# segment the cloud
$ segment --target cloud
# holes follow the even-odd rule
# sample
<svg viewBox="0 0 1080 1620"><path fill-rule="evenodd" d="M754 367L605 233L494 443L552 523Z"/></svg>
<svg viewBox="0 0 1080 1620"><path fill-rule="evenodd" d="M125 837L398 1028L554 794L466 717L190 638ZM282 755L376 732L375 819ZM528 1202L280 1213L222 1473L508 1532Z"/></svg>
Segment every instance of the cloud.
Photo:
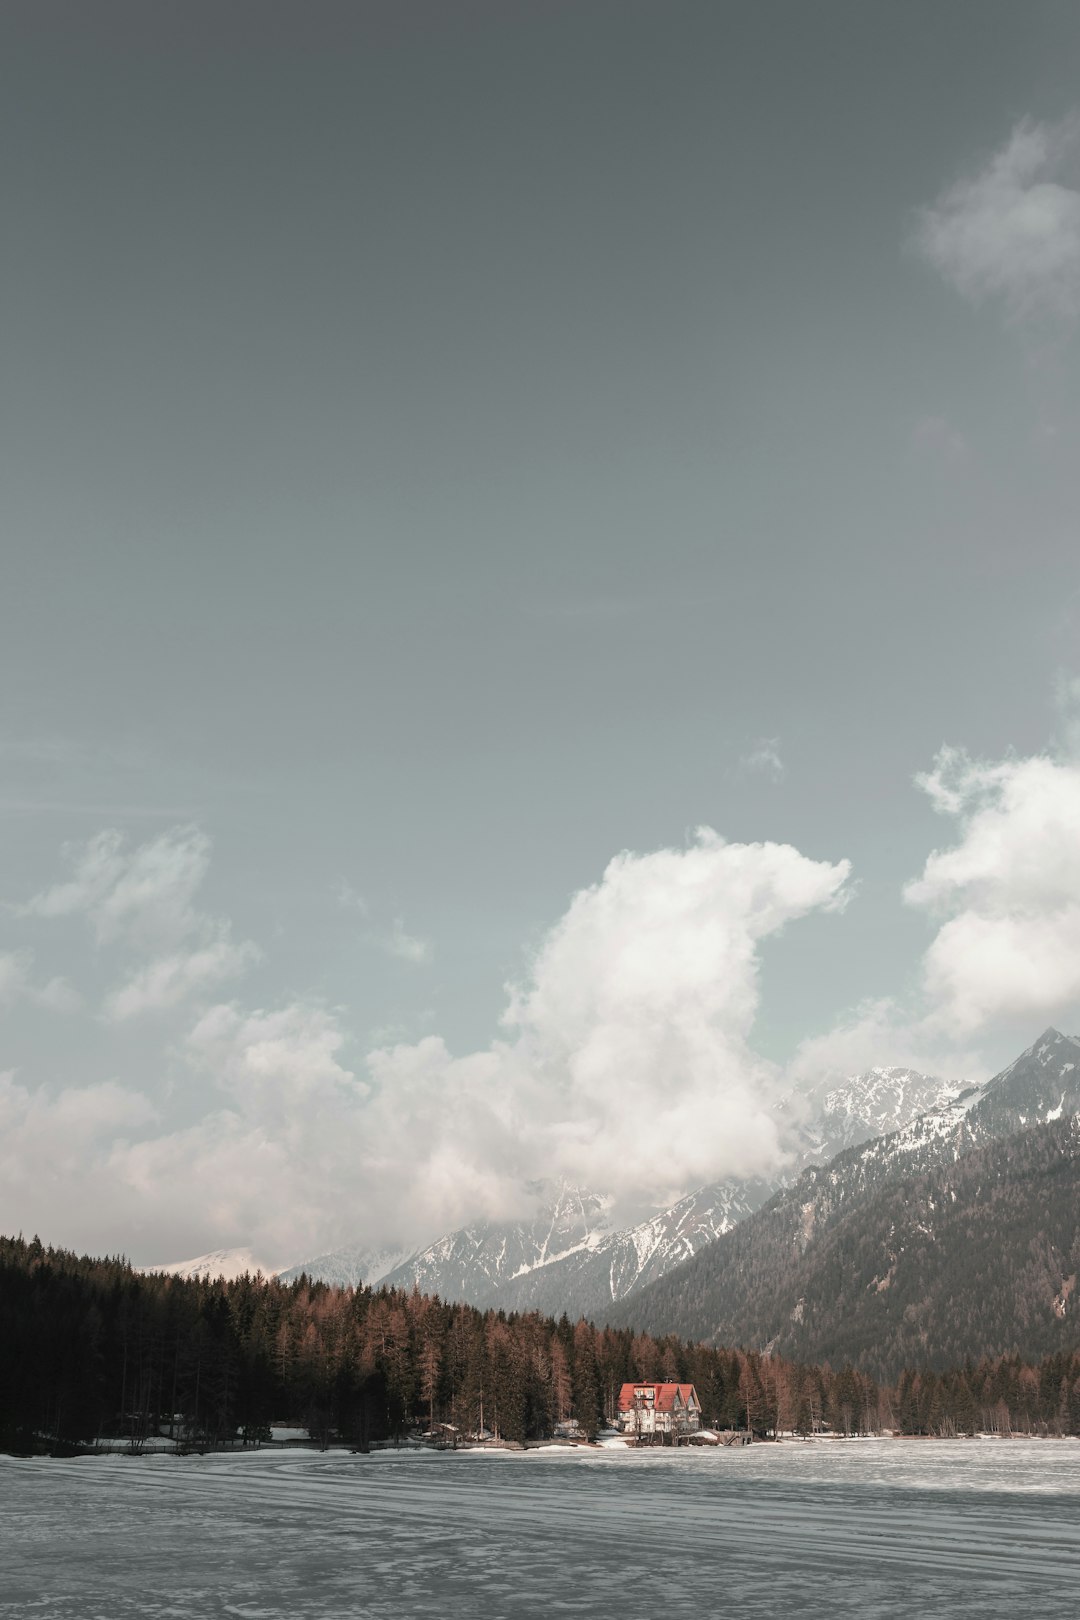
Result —
<svg viewBox="0 0 1080 1620"><path fill-rule="evenodd" d="M161 1232L159 1255L173 1252L186 1220L190 1253L224 1242L231 1246L253 1240L258 1252L284 1264L311 1255L310 1245L354 1235L378 1215L374 1199L394 1196L401 1188L390 1183L370 1184L365 1174L365 1155L372 1152L365 1104L371 1088L340 1061L346 1038L336 1014L322 1006L297 1000L277 1009L246 1011L223 1003L206 1011L190 1033L185 1050L194 1069L210 1078L222 1094L222 1105L191 1127L126 1145L111 1161L112 1173L134 1194Z"/></svg>
<svg viewBox="0 0 1080 1620"><path fill-rule="evenodd" d="M55 977L43 984L34 984L32 976L34 954L28 950L0 953L0 1009L12 1006L19 1002L27 1002L52 1012L69 1013L78 1010L82 1004L82 999L63 977Z"/></svg>
<svg viewBox="0 0 1080 1620"><path fill-rule="evenodd" d="M784 778L786 768L779 752L779 737L763 737L755 740L749 752L741 757L739 763L740 775L761 775L776 784Z"/></svg>
<svg viewBox="0 0 1080 1620"><path fill-rule="evenodd" d="M888 1061L963 1079L981 1068L974 1046L996 1019L1052 1015L1080 999L1080 761L1062 755L984 762L945 748L918 783L954 831L905 890L905 899L934 920L915 994L864 1002L827 1033L804 1042L786 1072L759 1057L752 1045L765 943L803 916L841 911L851 893L849 862L816 861L789 845L729 843L706 827L683 848L619 854L547 930L508 996L498 1035L479 1050L456 1055L438 1034L385 1046L352 1061L342 1012L303 999L256 1010L225 1001L201 1009L171 1058L189 1065L192 1094L211 1098L196 1122L163 1127L148 1097L105 1082L95 1087L31 1092L9 1076L0 1092L0 1211L8 1225L45 1227L59 1239L115 1248L119 1231L149 1259L243 1243L284 1264L350 1239L421 1242L474 1218L529 1214L537 1179L563 1177L613 1193L616 1218L661 1205L692 1186L731 1174L770 1173L787 1161L778 1099L790 1088ZM112 1020L197 997L247 963L247 951L197 908L209 844L182 828L134 849L113 835L70 852L71 877L34 898L35 915L86 916L96 937L132 951L143 940L164 941L106 1001ZM0 956L0 997L22 999L35 984L29 952ZM1062 716L1073 713L1072 678L1062 681Z"/></svg>
<svg viewBox="0 0 1080 1620"><path fill-rule="evenodd" d="M986 1069L980 1052L969 1044L959 1044L943 1030L893 996L867 999L845 1014L827 1032L803 1039L785 1070L787 1081L795 1093L806 1094L877 1066L904 1066L955 1083L974 1082Z"/></svg>
<svg viewBox="0 0 1080 1620"><path fill-rule="evenodd" d="M776 1168L786 1155L771 1108L782 1076L748 1046L758 1002L761 944L800 916L842 908L847 892L848 864L813 861L790 846L731 844L704 828L687 848L617 856L544 936L522 980L509 991L502 1034L481 1050L455 1056L438 1035L370 1052L363 1065L349 1066L345 1027L336 1009L301 1001L259 1011L221 1002L200 1014L178 1054L217 1099L195 1124L155 1132L148 1100L111 1091L85 1103L95 1122L82 1162L63 1133L64 1181L43 1192L50 1119L59 1126L57 1098L18 1106L5 1147L24 1167L7 1206L23 1225L51 1206L50 1231L64 1237L60 1211L108 1247L117 1228L134 1235L145 1259L243 1243L285 1263L347 1239L423 1241L476 1217L507 1217L531 1211L537 1178L564 1176L612 1191L634 1213L715 1176ZM78 1106L64 1093L67 1115Z"/></svg>
<svg viewBox="0 0 1080 1620"><path fill-rule="evenodd" d="M29 951L0 953L0 1007L8 1007L23 999L27 993L32 956Z"/></svg>
<svg viewBox="0 0 1080 1620"><path fill-rule="evenodd" d="M431 961L434 950L430 941L407 931L402 918L395 918L388 933L371 932L365 936L368 943L401 960L419 965ZM370 915L370 905L348 880L340 879L334 892L340 909L365 918Z"/></svg>
<svg viewBox="0 0 1080 1620"><path fill-rule="evenodd" d="M957 182L920 214L915 243L929 262L966 297L973 301L999 299L1011 321L1040 315L1073 319L1080 310L1080 192L1077 188L1080 126L1075 118L1054 125L1026 119L1017 124L1007 142L976 175Z"/></svg>
<svg viewBox="0 0 1080 1620"><path fill-rule="evenodd" d="M369 1069L377 1091L368 1115L379 1151L365 1172L395 1176L407 1207L421 1207L433 1229L466 1212L503 1215L521 1204L523 1182L530 1177L560 1175L628 1197L657 1203L702 1179L775 1168L785 1155L770 1108L779 1076L747 1044L759 997L760 944L790 922L815 910L840 910L846 898L849 864L812 861L790 846L731 844L702 828L689 849L618 855L598 883L580 892L541 943L523 983L512 988L503 1022L508 1037L464 1058L453 1057L438 1036L370 1055Z"/></svg>
<svg viewBox="0 0 1080 1620"><path fill-rule="evenodd" d="M33 1090L22 1086L10 1072L0 1076L0 1120L1 1184L25 1174L38 1148L43 1156L50 1155L56 1172L86 1168L86 1156L79 1151L84 1147L99 1148L103 1142L111 1150L119 1132L130 1132L153 1122L157 1111L144 1095L109 1081L84 1087L70 1087L55 1091L44 1088Z"/></svg>
<svg viewBox="0 0 1080 1620"><path fill-rule="evenodd" d="M74 874L67 880L46 889L15 909L19 916L54 918L84 915L101 945L122 941L141 947L175 943L199 930L204 920L193 910L193 900L206 875L210 856L210 839L196 826L181 826L131 849L120 830L107 829L83 843L67 843L62 851Z"/></svg>
<svg viewBox="0 0 1080 1620"><path fill-rule="evenodd" d="M54 1241L66 1241L76 1246L116 1251L118 1231L137 1232L141 1213L130 1204L109 1165L131 1136L154 1123L156 1110L146 1097L110 1081L83 1087L30 1089L10 1073L0 1074L0 1231L40 1232Z"/></svg>
<svg viewBox="0 0 1080 1620"><path fill-rule="evenodd" d="M156 959L138 971L105 998L103 1016L107 1022L118 1023L137 1016L174 1007L192 996L224 981L241 975L260 959L262 952L251 942L234 942L226 937L219 937L203 947Z"/></svg>
<svg viewBox="0 0 1080 1620"><path fill-rule="evenodd" d="M932 1023L964 1036L1002 1017L1052 1015L1080 1000L1080 764L1041 755L995 762L974 761L963 750L944 748L931 770L916 779L938 811L958 823L959 840L952 848L932 852L921 876L904 887L906 902L944 918L923 960L923 984Z"/></svg>
<svg viewBox="0 0 1080 1620"><path fill-rule="evenodd" d="M363 895L359 893L349 881L343 878L339 880L335 888L335 896L339 907L344 910L353 912L366 917L369 911L369 906Z"/></svg>
<svg viewBox="0 0 1080 1620"><path fill-rule="evenodd" d="M769 1104L775 1075L747 1046L759 999L760 945L792 921L816 910L840 910L848 897L849 864L812 861L787 844L730 844L705 827L689 848L638 856L625 853L610 863L600 883L580 893L540 947L528 983L514 992L506 1017L531 1065L542 1073L559 1105L550 1136L561 1169L581 1178L592 1164L602 1166L600 1181L617 1189L640 1187L658 1194L715 1175L775 1167L781 1152ZM642 1131L642 1120L655 1121L654 1131Z"/></svg>
<svg viewBox="0 0 1080 1620"><path fill-rule="evenodd" d="M942 748L930 770L915 777L937 811L955 824L956 842L930 854L920 875L903 886L905 904L925 912L934 924L934 934L919 963L917 981L907 994L870 999L855 1008L824 1033L802 1041L787 1069L791 1084L800 1091L878 1064L905 1065L952 1080L975 1079L990 1072L979 1044L1012 1022L1067 1018L1080 1005L1080 749L980 762L958 748ZM1061 677L1057 702L1067 740L1080 690L1072 677Z"/></svg>
<svg viewBox="0 0 1080 1620"><path fill-rule="evenodd" d="M230 1005L218 1005L208 1010L199 1020L188 1039L188 1048L197 1064L212 1073L218 1084L247 1109L255 1102L262 1108L270 1098L285 1116L293 1105L334 1102L344 1096L357 1103L367 1095L368 1088L339 1063L337 1055L346 1040L333 1013L318 1005L295 1001L282 1009L245 1013Z"/></svg>
<svg viewBox="0 0 1080 1620"><path fill-rule="evenodd" d="M241 974L262 957L254 943L233 941L229 922L197 909L196 900L209 868L211 842L196 825L177 826L143 844L131 846L121 832L110 828L81 843L68 843L62 850L73 875L11 908L19 916L55 919L84 916L99 947L119 947L148 958L104 998L103 1017L113 1023L172 1007L218 983Z"/></svg>
<svg viewBox="0 0 1080 1620"><path fill-rule="evenodd" d="M390 934L380 941L384 949L390 954L402 960L418 965L431 961L433 951L430 941L407 932L401 919L395 918Z"/></svg>
<svg viewBox="0 0 1080 1620"><path fill-rule="evenodd" d="M195 1073L209 1077L220 1099L193 1125L154 1132L161 1119L148 1096L110 1082L83 1087L33 1089L0 1075L0 1230L40 1230L56 1240L102 1249L136 1244L146 1262L257 1238L261 1253L283 1264L304 1257L327 1232L352 1232L369 1211L360 1158L367 1131L362 1107L370 1089L338 1060L345 1036L331 1011L298 1001L273 1010L245 1012L220 1004L200 1016L183 1049Z"/></svg>

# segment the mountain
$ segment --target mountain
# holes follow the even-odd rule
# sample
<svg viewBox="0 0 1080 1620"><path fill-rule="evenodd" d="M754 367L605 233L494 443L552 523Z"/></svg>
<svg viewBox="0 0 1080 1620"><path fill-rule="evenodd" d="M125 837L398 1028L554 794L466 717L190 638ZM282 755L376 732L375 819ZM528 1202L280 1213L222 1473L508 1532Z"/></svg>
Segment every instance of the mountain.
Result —
<svg viewBox="0 0 1080 1620"><path fill-rule="evenodd" d="M478 1222L446 1235L384 1274L381 1279L387 1286L412 1288L450 1300L460 1300L483 1308L498 1304L510 1309L524 1308L512 1302L514 1280L595 1249L610 1230L610 1200L601 1194L562 1184L534 1186L540 1208L533 1220L504 1223Z"/></svg>
<svg viewBox="0 0 1080 1620"><path fill-rule="evenodd" d="M1075 1111L1080 1079L1080 1038L1066 1036L1049 1027L1038 1040L989 1085L973 1116L973 1127L997 1135L1033 1123L1061 1118L1069 1111Z"/></svg>
<svg viewBox="0 0 1080 1620"><path fill-rule="evenodd" d="M790 1354L849 1355L872 1359L875 1342L885 1360L920 1350L924 1358L939 1358L947 1342L955 1345L947 1319L932 1302L932 1277L965 1270L975 1289L998 1285L993 1248L971 1244L984 1208L996 1208L991 1228L1013 1256L1037 1252L1045 1237L1040 1221L1040 1201L1059 1185L1055 1126L1065 1144L1058 1157L1070 1158L1071 1119L1080 1109L1080 1041L1049 1028L1019 1059L989 1082L921 1115L901 1129L846 1150L826 1165L810 1167L790 1186L712 1245L607 1313L607 1320L697 1338L787 1349ZM1009 1226L1003 1189L1042 1153L1047 1161L1029 1177L1030 1196L1015 1194ZM916 1296L922 1287L927 1304L908 1297L906 1325L886 1333L888 1314L909 1288ZM1062 1226L1050 1271L1067 1260L1071 1238ZM1042 1131L1049 1146L1024 1144L1032 1130ZM970 1300L962 1308L972 1322L981 1319ZM971 1333L971 1354L989 1348ZM1017 1320L1001 1310L1002 1332ZM1018 1278L1019 1260L1007 1274Z"/></svg>
<svg viewBox="0 0 1080 1620"><path fill-rule="evenodd" d="M497 1297L504 1308L590 1316L602 1315L613 1301L623 1300L675 1268L754 1213L776 1190L779 1181L726 1179L698 1188L673 1205L634 1225L506 1281ZM841 1149L907 1122L919 1111L953 1098L958 1092L938 1079L903 1068L875 1068L850 1077L828 1090L785 1099L784 1111L794 1120L795 1168L835 1156Z"/></svg>
<svg viewBox="0 0 1080 1620"><path fill-rule="evenodd" d="M778 1287L764 1278L744 1321L753 1341L782 1356L852 1364L878 1378L888 1378L904 1365L940 1368L980 1357L1018 1352L1029 1359L1077 1347L1076 1289L1080 1263L1080 1121L1073 1115L994 1140L933 1171L894 1183L850 1210L793 1263L788 1263Z"/></svg>
<svg viewBox="0 0 1080 1620"><path fill-rule="evenodd" d="M942 1107L956 1098L962 1089L905 1067L876 1067L851 1077L836 1086L820 1087L808 1093L809 1118L804 1130L804 1162L811 1160L826 1161L844 1150L881 1135L891 1134L925 1112Z"/></svg>
<svg viewBox="0 0 1080 1620"><path fill-rule="evenodd" d="M278 1272L279 1281L294 1282L304 1275L334 1287L358 1287L362 1284L369 1286L379 1283L412 1255L412 1249L393 1246L379 1248L351 1244Z"/></svg>
<svg viewBox="0 0 1080 1620"><path fill-rule="evenodd" d="M303 1272L331 1283L381 1282L487 1308L593 1316L672 1270L755 1211L776 1191L778 1181L725 1179L703 1186L628 1228L612 1230L609 1200L601 1193L561 1185L536 1187L542 1205L535 1220L515 1223L473 1223L390 1265L380 1256L373 1262L362 1248L341 1250L309 1261L282 1274L287 1281ZM781 1106L786 1128L794 1143L793 1172L909 1120L919 1111L953 1097L956 1089L908 1069L877 1067L806 1097L790 1095Z"/></svg>
<svg viewBox="0 0 1080 1620"><path fill-rule="evenodd" d="M166 1264L149 1266L141 1268L146 1273L165 1272L187 1279L200 1277L214 1279L221 1277L231 1281L246 1274L255 1275L260 1272L265 1278L273 1278L277 1273L275 1268L258 1259L248 1247L215 1250L192 1259Z"/></svg>
<svg viewBox="0 0 1080 1620"><path fill-rule="evenodd" d="M541 1312L576 1317L600 1314L612 1302L667 1271L756 1208L773 1191L769 1184L723 1182L696 1192L630 1228L602 1234L596 1233L566 1252L518 1270L491 1288L490 1301L507 1310ZM472 1289L467 1302L476 1302L478 1294L474 1280L463 1276L460 1287ZM451 1297L464 1298L464 1292Z"/></svg>

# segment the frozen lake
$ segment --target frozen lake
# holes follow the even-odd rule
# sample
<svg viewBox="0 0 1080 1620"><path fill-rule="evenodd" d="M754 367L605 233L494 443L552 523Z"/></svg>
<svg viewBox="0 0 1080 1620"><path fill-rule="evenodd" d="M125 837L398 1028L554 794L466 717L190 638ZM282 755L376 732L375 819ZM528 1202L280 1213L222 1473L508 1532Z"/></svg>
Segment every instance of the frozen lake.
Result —
<svg viewBox="0 0 1080 1620"><path fill-rule="evenodd" d="M672 1452L286 1454L23 1461L0 1457L0 1616L21 1620L203 1620L210 1618L480 1617L491 1620L563 1614L649 1620L662 1616L815 1617L1076 1616L1080 1602L1080 1443L1073 1441L857 1441Z"/></svg>

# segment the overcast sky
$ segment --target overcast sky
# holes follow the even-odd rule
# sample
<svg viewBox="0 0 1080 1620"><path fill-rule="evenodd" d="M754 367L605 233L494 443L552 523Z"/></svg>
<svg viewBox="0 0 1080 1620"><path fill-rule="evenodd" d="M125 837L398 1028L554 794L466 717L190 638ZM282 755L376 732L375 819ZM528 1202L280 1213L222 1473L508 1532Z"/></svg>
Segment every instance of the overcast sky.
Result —
<svg viewBox="0 0 1080 1620"><path fill-rule="evenodd" d="M152 1262L248 1242L270 1263L297 1260L345 1239L424 1239L475 1215L512 1212L529 1176L567 1174L648 1204L725 1172L777 1167L776 1092L881 1062L982 1079L1052 1023L1080 1029L1080 10L1073 2L616 0L158 5L13 0L0 17L3 380L0 641L0 1228Z"/></svg>

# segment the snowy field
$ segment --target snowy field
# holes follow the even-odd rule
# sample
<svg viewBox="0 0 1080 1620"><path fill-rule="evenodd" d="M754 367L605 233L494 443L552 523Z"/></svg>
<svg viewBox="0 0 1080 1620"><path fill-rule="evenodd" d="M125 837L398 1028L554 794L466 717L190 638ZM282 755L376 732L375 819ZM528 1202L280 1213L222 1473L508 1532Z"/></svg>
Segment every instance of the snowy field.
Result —
<svg viewBox="0 0 1080 1620"><path fill-rule="evenodd" d="M784 1617L1076 1616L1080 1609L1080 1444L1075 1441L851 1441L713 1450L423 1454L257 1453L239 1456L0 1460L0 1615L9 1620L196 1620L228 1615L248 1620L440 1617L612 1616L617 1620L719 1616Z"/></svg>

